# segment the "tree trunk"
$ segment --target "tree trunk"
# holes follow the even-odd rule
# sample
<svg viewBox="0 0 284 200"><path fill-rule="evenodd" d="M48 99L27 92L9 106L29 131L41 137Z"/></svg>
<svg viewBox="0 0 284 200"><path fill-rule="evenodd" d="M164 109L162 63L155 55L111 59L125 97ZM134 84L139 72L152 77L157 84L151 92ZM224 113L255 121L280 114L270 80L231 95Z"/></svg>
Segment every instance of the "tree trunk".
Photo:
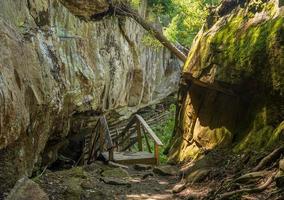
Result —
<svg viewBox="0 0 284 200"><path fill-rule="evenodd" d="M138 23L154 37L159 41L160 41L162 45L163 45L179 58L181 61L185 62L187 58L187 56L174 45L160 32L154 27L150 24L145 21L139 14L128 6L123 4L119 4L121 5L114 6L114 13L120 15L129 17L133 19Z"/></svg>

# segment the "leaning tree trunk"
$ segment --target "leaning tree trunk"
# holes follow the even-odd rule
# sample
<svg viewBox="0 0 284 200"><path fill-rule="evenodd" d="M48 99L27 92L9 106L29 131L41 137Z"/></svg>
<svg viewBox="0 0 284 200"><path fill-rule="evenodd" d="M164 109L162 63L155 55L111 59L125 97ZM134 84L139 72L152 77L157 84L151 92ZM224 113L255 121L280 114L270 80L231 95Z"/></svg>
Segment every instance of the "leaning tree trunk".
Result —
<svg viewBox="0 0 284 200"><path fill-rule="evenodd" d="M118 4L120 5L115 5L113 6L115 14L116 14L129 17L133 19L138 23L154 37L159 41L160 41L162 45L163 45L179 58L181 61L185 62L187 58L187 56L174 45L159 31L149 23L148 23L134 10L128 6L124 4Z"/></svg>

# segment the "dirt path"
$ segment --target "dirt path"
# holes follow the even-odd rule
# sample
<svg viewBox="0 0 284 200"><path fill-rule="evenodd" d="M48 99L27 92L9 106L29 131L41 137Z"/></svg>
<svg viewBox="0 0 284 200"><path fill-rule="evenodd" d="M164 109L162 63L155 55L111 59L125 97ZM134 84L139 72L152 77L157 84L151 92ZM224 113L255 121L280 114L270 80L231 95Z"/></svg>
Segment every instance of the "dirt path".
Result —
<svg viewBox="0 0 284 200"><path fill-rule="evenodd" d="M73 168L72 169L54 172L47 171L43 176L34 179L44 190L48 195L51 200L108 200L156 200L179 200L184 198L176 196L172 193L173 187L179 182L179 178L175 175L161 176L158 172L154 173L152 168L145 170L135 170L132 165L127 169L112 167L100 163L96 163L88 166Z"/></svg>
<svg viewBox="0 0 284 200"><path fill-rule="evenodd" d="M170 200L181 199L173 195L172 190L174 186L178 183L179 179L177 176L162 176L154 173L150 170L145 171L141 171L133 170L131 166L129 171L129 173L131 177L130 181L132 186L128 188L120 193L117 193L116 197L117 199L138 200Z"/></svg>

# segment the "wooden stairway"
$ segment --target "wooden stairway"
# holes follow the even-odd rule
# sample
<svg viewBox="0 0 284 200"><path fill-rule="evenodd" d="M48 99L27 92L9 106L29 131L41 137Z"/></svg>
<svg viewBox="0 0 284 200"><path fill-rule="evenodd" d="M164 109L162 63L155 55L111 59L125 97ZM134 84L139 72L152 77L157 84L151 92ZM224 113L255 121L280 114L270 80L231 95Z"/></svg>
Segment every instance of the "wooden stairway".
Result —
<svg viewBox="0 0 284 200"><path fill-rule="evenodd" d="M104 115L99 118L94 130L91 134L85 137L85 141L83 151L81 158L81 164L87 164L93 162L99 158L99 156L103 156L105 160L115 162L121 164L159 164L159 146L162 146L163 144L146 122L141 116L136 114L131 118L129 122L121 133L110 134L110 133L106 119ZM154 154L152 151L149 139L152 139L154 143ZM145 141L147 147L147 151L143 151L143 141ZM137 146L136 151L132 151L136 144Z"/></svg>

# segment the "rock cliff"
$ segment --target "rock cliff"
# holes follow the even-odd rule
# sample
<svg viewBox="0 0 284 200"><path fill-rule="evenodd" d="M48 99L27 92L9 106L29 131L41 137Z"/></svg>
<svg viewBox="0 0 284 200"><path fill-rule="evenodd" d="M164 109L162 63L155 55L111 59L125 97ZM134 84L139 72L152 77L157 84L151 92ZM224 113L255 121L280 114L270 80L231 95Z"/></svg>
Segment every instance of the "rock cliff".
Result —
<svg viewBox="0 0 284 200"><path fill-rule="evenodd" d="M185 83L180 90L180 105L177 115L178 119L170 153L172 161L179 162L195 158L215 148L229 147L236 152L250 152L271 147L277 143L283 141L284 117L284 18L283 1L225 1L208 17L207 22L197 36L183 70L191 73L202 81L217 85L233 92L229 94L200 87L190 83Z"/></svg>
<svg viewBox="0 0 284 200"><path fill-rule="evenodd" d="M91 2L87 10L74 10L73 1L43 0L6 0L0 2L0 159L0 193L14 184L17 179L24 175L31 175L36 163L44 162L41 155L48 141L60 141L67 136L72 126L72 118L75 114L88 112L101 113L115 112L118 116L123 115L129 115L144 106L158 101L176 90L179 79L179 64L166 49L150 47L141 42L145 32L140 26L130 19L120 18L114 16L96 17L87 21L85 17L91 13L98 14L107 10L103 0L93 4ZM140 12L144 17L147 13L147 1L142 1Z"/></svg>

